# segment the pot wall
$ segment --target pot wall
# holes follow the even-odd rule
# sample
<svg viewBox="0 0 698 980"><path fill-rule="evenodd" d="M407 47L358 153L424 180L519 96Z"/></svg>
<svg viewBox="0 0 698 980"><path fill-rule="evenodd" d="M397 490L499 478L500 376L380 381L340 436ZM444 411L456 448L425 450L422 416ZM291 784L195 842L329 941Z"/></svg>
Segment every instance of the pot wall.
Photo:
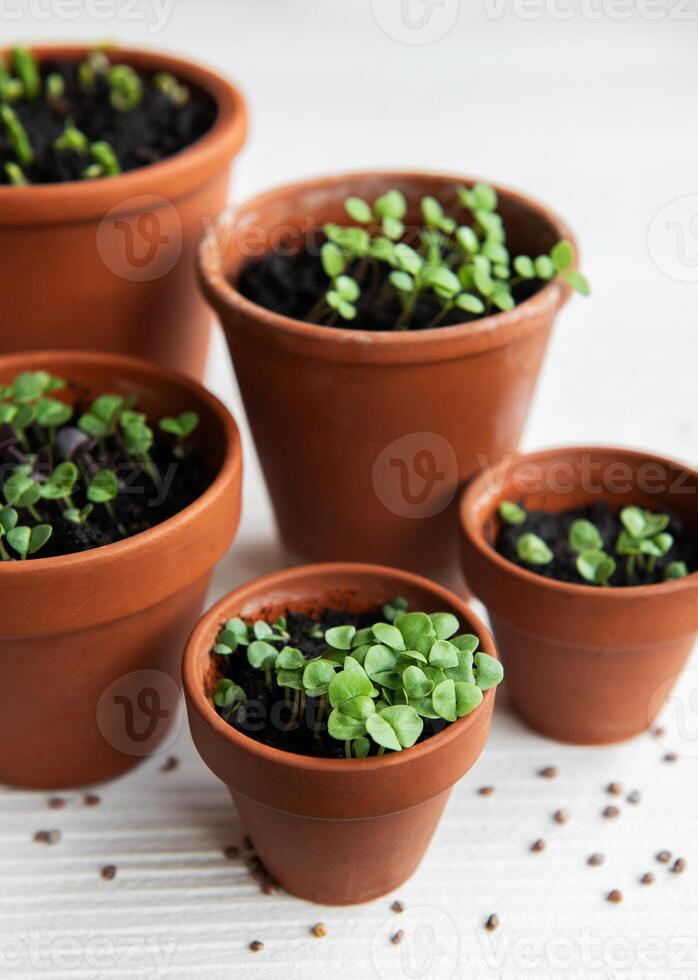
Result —
<svg viewBox="0 0 698 980"><path fill-rule="evenodd" d="M193 409L200 414L199 446L210 467L212 483L200 498L171 519L130 539L77 555L0 564L0 782L26 788L55 789L95 783L131 769L166 738L177 709L181 651L187 635L202 608L212 569L232 540L240 517L241 451L238 430L224 406L200 386L179 375L133 359L95 354L51 353L0 358L0 382L8 381L21 371L43 369L89 387L93 393L136 394L145 412L157 416Z"/></svg>
<svg viewBox="0 0 698 980"><path fill-rule="evenodd" d="M257 853L270 873L290 893L319 903L343 905L367 901L389 892L412 874L424 854L454 783L476 762L488 736L495 691L485 692L483 703L475 712L409 750L364 760L317 759L269 748L236 731L218 716L210 700L216 677L209 654L221 623L233 615L274 617L288 608L310 611L327 607L366 610L398 594L406 596L412 608L454 612L467 630L478 634L483 650L496 656L491 636L462 600L424 579L392 569L364 565L338 564L294 568L250 582L223 599L200 621L188 644L184 665L184 686L190 725L195 744L207 766L226 783Z"/></svg>
<svg viewBox="0 0 698 980"><path fill-rule="evenodd" d="M122 49L117 53L124 61L146 70L158 66L211 93L220 107L214 127L197 143L163 162L113 178L96 181L17 188L0 187L0 267L11 272L3 279L3 302L0 311L0 354L30 350L89 349L139 356L202 379L210 336L210 315L195 282L194 255L207 220L212 220L227 201L230 164L244 142L247 114L241 94L223 78L193 63L153 53ZM87 48L50 46L33 49L41 57L81 58Z"/></svg>
<svg viewBox="0 0 698 980"><path fill-rule="evenodd" d="M481 475L464 493L461 506L463 571L471 588L488 609L506 671L506 685L515 709L530 726L552 738L579 744L608 744L638 735L651 726L689 656L698 631L698 574L683 580L648 586L610 589L556 582L519 568L498 555L492 546L498 527L497 508L502 499L520 500L527 509L568 510L605 498L614 510L633 503L657 512L668 508L681 515L691 533L698 534L698 472L668 459L627 450L584 447L556 450L522 456Z"/></svg>
<svg viewBox="0 0 698 980"><path fill-rule="evenodd" d="M433 193L446 203L454 199L454 186L466 178L424 174L366 174L311 181L264 193L220 220L217 234L202 243L199 271L205 292L221 319L283 540L294 553L313 560L342 559L377 561L435 573L449 567L456 557L455 514L457 489L484 463L516 450L554 319L568 292L553 282L515 310L463 326L390 334L309 325L268 312L243 298L232 285L247 257L276 248L298 249L310 229L329 221L344 221L343 201L352 192L371 199L391 187L401 188L410 203L408 222L416 223L419 198ZM500 188L502 210L514 249L540 251L571 234L561 221L537 203Z"/></svg>

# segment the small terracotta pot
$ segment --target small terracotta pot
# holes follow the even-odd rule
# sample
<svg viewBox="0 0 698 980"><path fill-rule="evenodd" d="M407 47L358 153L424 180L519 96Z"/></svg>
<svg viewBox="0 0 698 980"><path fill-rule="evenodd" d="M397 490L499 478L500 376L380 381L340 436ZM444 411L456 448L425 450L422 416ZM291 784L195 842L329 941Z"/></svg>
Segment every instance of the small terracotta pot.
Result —
<svg viewBox="0 0 698 980"><path fill-rule="evenodd" d="M353 564L326 564L289 569L254 580L228 594L204 616L191 637L184 658L184 689L193 739L205 763L228 786L244 826L267 870L290 893L316 902L338 905L366 902L395 888L414 872L429 843L454 783L475 764L487 740L495 696L494 688L486 692L480 708L411 749L363 760L320 759L281 751L262 744L235 730L219 717L210 700L216 674L210 652L221 623L231 617L274 617L288 609L310 612L328 607L364 612L396 595L403 595L414 609L453 612L467 630L480 636L482 650L497 656L491 635L463 601L445 589L412 574L380 566Z"/></svg>
<svg viewBox="0 0 698 980"><path fill-rule="evenodd" d="M194 253L206 221L216 216L227 200L230 164L244 142L247 112L241 94L223 77L194 63L155 52L118 48L111 55L143 70L169 70L193 88L206 91L218 104L218 115L211 130L185 150L161 162L107 179L25 187L0 187L0 267L8 273L3 278L3 302L0 308L0 354L39 349L92 349L142 357L202 379L210 335L210 315L195 283ZM81 60L90 48L83 46L48 45L32 48L39 59Z"/></svg>
<svg viewBox="0 0 698 980"><path fill-rule="evenodd" d="M463 495L461 507L463 569L470 587L487 608L506 669L506 684L516 710L528 724L551 738L578 744L613 743L640 734L651 725L687 659L698 631L698 575L649 586L605 588L554 581L523 569L503 558L492 546L498 530L497 508L502 499L521 500L526 508L560 512L604 500L615 510L633 503L653 511L672 510L682 518L689 533L698 534L698 472L666 458L622 449L584 447L548 450L504 461L476 478Z"/></svg>
<svg viewBox="0 0 698 980"><path fill-rule="evenodd" d="M204 291L221 319L283 540L293 553L312 560L343 559L376 561L425 572L452 566L456 561L455 515L457 490L485 458L488 463L517 448L554 318L568 296L568 288L554 281L514 310L467 324L429 330L386 333L317 326L274 314L242 297L234 285L244 261L280 247L297 251L324 222L346 222L343 201L352 193L372 200L388 188L399 188L409 201L408 224L419 223L419 199L433 193L448 207L455 201L455 187L470 178L431 174L359 173L288 185L262 194L224 216L202 244L198 263ZM537 253L572 233L560 219L537 202L507 189L498 188L512 249Z"/></svg>
<svg viewBox="0 0 698 980"><path fill-rule="evenodd" d="M240 437L234 421L223 405L200 385L171 371L138 360L97 353L49 352L0 357L0 382L7 382L21 371L44 369L100 393L135 394L143 411L156 418L192 409L201 415L196 437L213 483L197 500L169 520L126 540L80 554L0 564L0 782L26 788L57 789L97 782L126 772L157 747L167 735L177 709L181 654L187 635L202 609L212 570L233 539L239 521L242 460Z"/></svg>

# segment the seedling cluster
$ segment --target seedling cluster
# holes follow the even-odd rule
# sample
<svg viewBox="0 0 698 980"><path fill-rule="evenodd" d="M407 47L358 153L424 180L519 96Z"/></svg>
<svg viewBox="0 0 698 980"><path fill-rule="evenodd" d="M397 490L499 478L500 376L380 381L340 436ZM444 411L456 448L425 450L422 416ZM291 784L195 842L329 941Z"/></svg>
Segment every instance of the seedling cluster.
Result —
<svg viewBox="0 0 698 980"><path fill-rule="evenodd" d="M157 485L161 478L151 456L155 435L148 424L146 415L136 409L135 399L112 394L101 394L79 413L73 405L54 397L56 392L67 387L65 381L44 371L20 373L10 385L0 385L0 460L3 464L0 499L0 558L4 561L26 559L40 551L52 537L57 521L83 526L96 516L95 509L103 508L122 536L126 535L115 514L114 504L125 488L121 473L143 469ZM197 429L198 417L194 412L187 412L177 418L163 418L159 424L160 430L178 437L172 452L181 456L188 450L185 440Z"/></svg>
<svg viewBox="0 0 698 980"><path fill-rule="evenodd" d="M307 658L300 649L290 646L284 617L271 624L260 620L249 626L237 617L226 622L218 636L213 652L226 658L242 650L250 666L264 673L266 686L277 686L290 706L290 724L309 724L318 740L324 727L331 738L344 743L345 758L359 758L412 747L422 735L425 718L451 723L473 711L482 702L483 692L499 683L504 675L499 661L478 649L479 639L471 634L459 634L459 620L450 613L409 612L405 600L396 598L382 608L386 620L359 631L352 625L338 625L324 632L326 648L320 656ZM227 721L243 722L247 697L243 688L227 677L218 682L213 699Z"/></svg>
<svg viewBox="0 0 698 980"><path fill-rule="evenodd" d="M14 47L9 65L0 57L0 152L3 138L8 153L0 153L5 182L17 186L30 184L36 153L23 118L31 107L43 101L52 117L62 122L63 130L53 141L53 150L56 155L68 154L79 157L82 163L81 178L87 180L117 175L122 171L122 165L113 146L104 139L91 140L75 123L75 102L80 101L80 112L104 92L108 93L108 102L116 114L127 115L140 106L144 98L144 87L149 86L178 108L185 106L190 98L189 90L168 72L161 72L150 78L143 77L128 65L111 63L106 50L100 49L93 51L77 67L75 80L59 71L52 71L43 75L34 55L24 47Z"/></svg>
<svg viewBox="0 0 698 980"><path fill-rule="evenodd" d="M457 197L462 213L455 217L447 214L438 200L430 195L421 199L422 227L408 231L405 225L407 202L400 190L390 190L371 203L353 195L345 200L345 209L353 225L326 224L323 229L327 240L321 251L322 266L330 281L327 291L305 318L309 321L328 325L355 319L362 296L378 306L399 300L400 312L394 323L394 330L409 330L419 302L426 297L437 306L429 327L437 327L454 311L462 311L465 320L511 309L516 305L515 288L526 281L548 281L558 277L585 296L591 291L585 277L574 266L574 254L569 241L559 241L549 253L533 257L522 255L512 256L506 244L506 231L498 210L498 198L495 189L479 182L472 187L457 187Z"/></svg>
<svg viewBox="0 0 698 980"><path fill-rule="evenodd" d="M674 544L674 537L666 530L670 522L670 515L653 513L636 506L625 506L618 515L622 526L614 545L614 554L607 554L601 532L591 521L581 518L573 521L569 528L567 544L576 557L575 563L578 574L587 583L599 586L609 586L620 559L625 558L625 571L628 580L649 581L654 571L657 560L668 554ZM554 553L541 537L529 531L521 533L516 542L517 557L523 562L534 567L549 565L554 559ZM525 509L510 501L502 501L498 511L502 522L514 526L522 526L526 521L527 515ZM667 564L663 572L664 581L682 578L690 573L685 561L675 561Z"/></svg>

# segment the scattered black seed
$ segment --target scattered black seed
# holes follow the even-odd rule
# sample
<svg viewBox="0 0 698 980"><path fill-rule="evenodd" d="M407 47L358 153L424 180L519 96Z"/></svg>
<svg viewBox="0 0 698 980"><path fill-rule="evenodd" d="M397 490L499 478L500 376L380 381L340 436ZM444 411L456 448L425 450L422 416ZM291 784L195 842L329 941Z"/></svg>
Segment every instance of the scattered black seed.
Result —
<svg viewBox="0 0 698 980"><path fill-rule="evenodd" d="M278 889L278 884L274 879L268 878L263 881L260 887L263 894L267 895L271 895L276 893Z"/></svg>
<svg viewBox="0 0 698 980"><path fill-rule="evenodd" d="M485 923L485 930L492 932L496 930L500 924L498 916L495 914L491 914L488 918Z"/></svg>
<svg viewBox="0 0 698 980"><path fill-rule="evenodd" d="M180 763L178 758L175 756L170 756L160 768L160 771L164 773L170 772L176 770L179 766Z"/></svg>
<svg viewBox="0 0 698 980"><path fill-rule="evenodd" d="M491 796L495 791L495 787L491 786L484 786L478 789L478 794L482 796Z"/></svg>
<svg viewBox="0 0 698 980"><path fill-rule="evenodd" d="M606 818L617 818L621 812L619 808L614 806L608 806L602 811L602 815Z"/></svg>
<svg viewBox="0 0 698 980"><path fill-rule="evenodd" d="M600 866L604 863L605 859L604 855L600 853L594 853L588 858L587 863L589 866L596 867Z"/></svg>
<svg viewBox="0 0 698 980"><path fill-rule="evenodd" d="M61 809L65 807L66 803L65 799L61 797L53 797L48 800L48 807L51 809Z"/></svg>
<svg viewBox="0 0 698 980"><path fill-rule="evenodd" d="M263 942L256 940L251 942L250 942L248 947L250 951L255 952L261 951L263 948Z"/></svg>
<svg viewBox="0 0 698 980"><path fill-rule="evenodd" d="M671 872L676 874L681 873L686 869L687 865L687 861L683 858L677 858L671 868Z"/></svg>
<svg viewBox="0 0 698 980"><path fill-rule="evenodd" d="M45 843L50 845L58 842L61 838L61 833L57 830L45 831L47 830L42 830L35 833L33 840L36 842Z"/></svg>
<svg viewBox="0 0 698 980"><path fill-rule="evenodd" d="M631 804L636 805L640 803L642 798L641 794L639 790L633 790L627 797L627 802Z"/></svg>
<svg viewBox="0 0 698 980"><path fill-rule="evenodd" d="M666 850L661 850L663 851L658 852L656 856L657 861L664 864L671 862L672 855L670 851Z"/></svg>
<svg viewBox="0 0 698 980"><path fill-rule="evenodd" d="M563 809L558 809L553 815L554 821L559 824L565 824L569 819L569 814Z"/></svg>
<svg viewBox="0 0 698 980"><path fill-rule="evenodd" d="M675 752L670 752L664 755L663 760L668 763L674 763L678 760L678 756Z"/></svg>
<svg viewBox="0 0 698 980"><path fill-rule="evenodd" d="M557 767L553 766L548 766L543 768L538 771L538 775L543 778L549 779L553 779L558 775L558 771Z"/></svg>
<svg viewBox="0 0 698 980"><path fill-rule="evenodd" d="M223 852L224 856L229 860L233 860L239 857L240 851L238 847L233 845L230 845L225 848Z"/></svg>
<svg viewBox="0 0 698 980"><path fill-rule="evenodd" d="M112 880L116 877L117 869L115 865L105 865L101 870L101 877L105 880Z"/></svg>
<svg viewBox="0 0 698 980"><path fill-rule="evenodd" d="M655 728L653 733L655 737L660 738L664 737L667 733L666 728L659 726Z"/></svg>
<svg viewBox="0 0 698 980"><path fill-rule="evenodd" d="M96 806L100 804L101 800L100 796L93 794L86 794L84 797L84 801L85 805L90 806Z"/></svg>
<svg viewBox="0 0 698 980"><path fill-rule="evenodd" d="M402 913L405 909L405 905L401 901L397 900L391 904L391 910L396 913Z"/></svg>
<svg viewBox="0 0 698 980"><path fill-rule="evenodd" d="M621 795L623 791L623 788L621 784L617 782L612 782L607 785L606 790L609 794L614 795Z"/></svg>
<svg viewBox="0 0 698 980"><path fill-rule="evenodd" d="M326 937L327 931L325 924L321 922L317 922L312 928L311 931L314 936L318 938Z"/></svg>
<svg viewBox="0 0 698 980"><path fill-rule="evenodd" d="M538 839L532 843L530 850L534 852L540 852L544 850L546 845L544 840Z"/></svg>
<svg viewBox="0 0 698 980"><path fill-rule="evenodd" d="M608 893L607 897L607 901L612 903L617 904L623 901L623 895L619 890L615 889Z"/></svg>
<svg viewBox="0 0 698 980"><path fill-rule="evenodd" d="M654 873L648 872L641 877L640 882L644 885L648 885L652 884L656 881Z"/></svg>
<svg viewBox="0 0 698 980"><path fill-rule="evenodd" d="M399 929L391 936L390 940L392 944L397 945L401 943L404 940L405 936L404 930Z"/></svg>

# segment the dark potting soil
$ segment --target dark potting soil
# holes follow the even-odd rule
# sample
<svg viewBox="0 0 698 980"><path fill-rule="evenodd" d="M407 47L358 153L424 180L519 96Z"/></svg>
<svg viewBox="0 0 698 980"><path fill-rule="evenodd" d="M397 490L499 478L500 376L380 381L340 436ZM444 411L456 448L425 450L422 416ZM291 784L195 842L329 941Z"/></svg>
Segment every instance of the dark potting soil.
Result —
<svg viewBox="0 0 698 980"><path fill-rule="evenodd" d="M319 254L306 250L294 256L269 253L259 259L251 260L243 266L236 285L241 294L255 303L273 312L299 320L307 320L309 314L327 291L328 279L323 269ZM383 264L372 268L360 268L361 263L358 259L347 269L347 274L356 278L362 289L361 296L357 303L357 317L350 322L337 317L331 325L324 317L323 324L349 329L380 331L392 331L402 309L393 288L386 291L388 298L377 301L392 269ZM417 304L409 326L410 330L426 329L439 313L441 306L434 296L425 296ZM489 314L474 315L461 310L454 310L439 323L439 328L478 320ZM516 286L512 291L517 304L528 298L542 287L539 281L527 281Z"/></svg>
<svg viewBox="0 0 698 980"><path fill-rule="evenodd" d="M328 735L326 723L329 706L321 723L319 737L315 737L312 730L320 698L306 699L305 723L289 726L293 703L285 699L284 692L273 680L271 687L266 686L264 672L251 667L247 660L245 648L239 648L233 655L217 657L222 674L242 687L247 696L247 719L240 723L235 715L231 722L232 726L247 736L272 747L301 755L330 758L345 758L344 743ZM290 635L288 645L300 649L308 660L318 657L328 648L323 636L326 630L339 625L353 625L357 630L369 627L385 619L381 606L373 610L360 615L326 608L316 619L299 612L286 611L286 628ZM424 729L418 741L420 742L442 730L446 723L440 719L431 720L424 718ZM217 712L223 717L228 709L217 708ZM376 754L377 748L373 742L371 755ZM320 634L316 637L310 634L315 630Z"/></svg>
<svg viewBox="0 0 698 980"><path fill-rule="evenodd" d="M110 103L110 89L103 76L98 76L93 92L85 92L77 83L77 65L69 62L45 61L40 68L42 80L50 73L60 73L65 81L65 94L53 108L43 96L35 102L19 101L11 105L27 133L35 155L34 164L22 169L31 184L41 184L79 180L91 158L75 151L54 149L54 141L62 135L67 118L93 142L106 140L112 147L123 171L130 171L159 161L176 154L202 137L212 126L217 113L216 103L207 94L193 89L188 103L181 107L175 106L169 98L150 84L148 75L139 72L143 85L142 103L129 112L118 112ZM9 183L4 167L5 163L17 159L4 131L0 126L0 183Z"/></svg>
<svg viewBox="0 0 698 980"><path fill-rule="evenodd" d="M29 561L83 552L120 541L147 530L174 516L198 498L210 484L202 460L193 454L181 459L176 457L165 437L156 433L150 455L160 477L158 484L141 468L134 466L113 441L109 440L105 451L94 450L88 459L74 460L84 473L88 465L92 473L103 467L111 468L120 479L121 491L111 504L113 518L103 504L95 504L85 525L77 525L63 519L61 502L41 500L34 506L41 520L31 522L52 524L53 532L51 538ZM85 479L81 476L72 495L75 506L81 508L86 505ZM8 464L18 462L7 449L0 449L0 470L6 473ZM46 458L37 462L37 472L50 472L57 461Z"/></svg>
<svg viewBox="0 0 698 980"><path fill-rule="evenodd" d="M587 507L554 514L540 510L527 512L526 522L515 526L502 522L494 547L503 557L521 567L547 578L590 586L579 574L576 568L576 554L568 545L568 534L571 524L582 517L595 525L603 539L604 551L615 559L617 568L609 583L613 586L634 586L663 582L664 567L675 561L685 561L690 573L698 570L698 540L687 533L680 518L669 512L670 522L667 530L674 539L674 545L664 557L658 558L651 574L644 575L637 569L629 579L626 569L626 557L615 553L615 543L623 527L618 512L613 511L604 500ZM520 560L517 554L516 545L520 535L531 532L539 536L553 552L553 562L544 566L534 566Z"/></svg>

